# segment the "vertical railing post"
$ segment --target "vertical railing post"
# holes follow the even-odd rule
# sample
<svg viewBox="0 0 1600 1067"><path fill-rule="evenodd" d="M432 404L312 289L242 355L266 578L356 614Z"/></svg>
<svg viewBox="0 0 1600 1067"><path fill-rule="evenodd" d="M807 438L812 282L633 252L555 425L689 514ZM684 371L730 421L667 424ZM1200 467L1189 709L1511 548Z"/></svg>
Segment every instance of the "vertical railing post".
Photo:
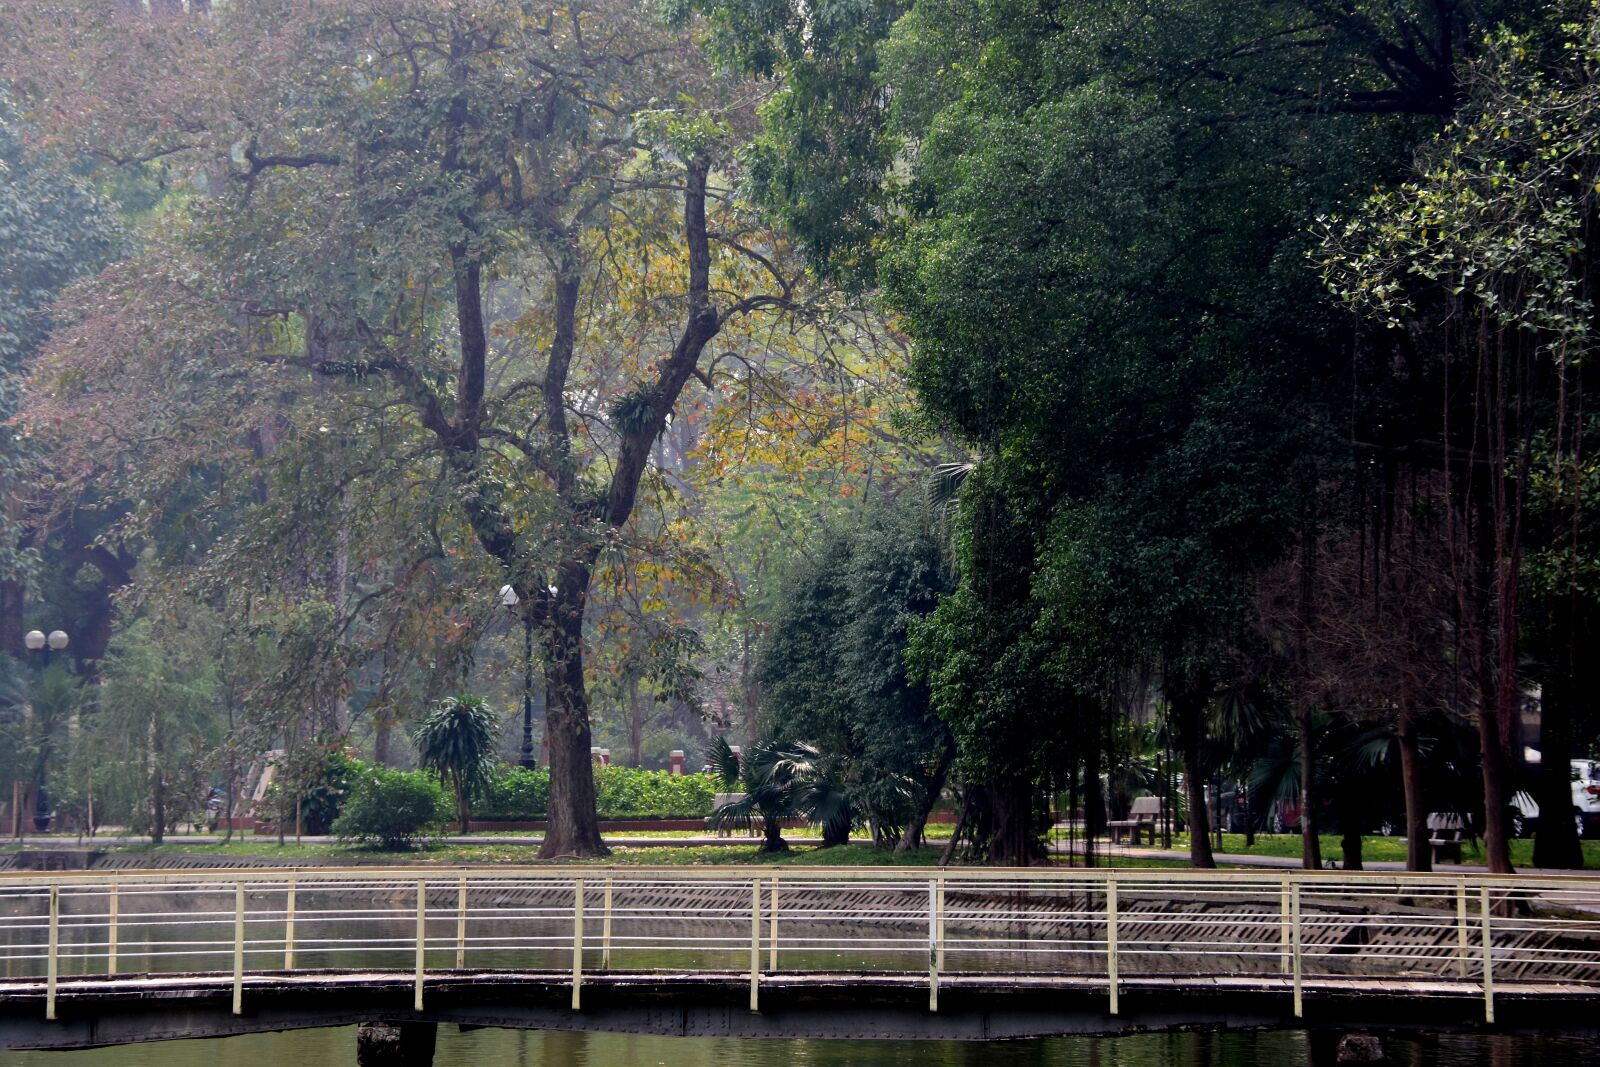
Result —
<svg viewBox="0 0 1600 1067"><path fill-rule="evenodd" d="M113 875L109 891L108 920L108 951L107 974L116 976L118 969L120 911L119 884L117 877Z"/></svg>
<svg viewBox="0 0 1600 1067"><path fill-rule="evenodd" d="M1109 994L1109 1015L1119 1015L1118 901L1118 893L1116 879L1113 874L1107 878L1106 886L1107 930L1107 963Z"/></svg>
<svg viewBox="0 0 1600 1067"><path fill-rule="evenodd" d="M1291 953L1290 880L1286 876L1281 883L1280 920L1280 974L1289 975L1292 969Z"/></svg>
<svg viewBox="0 0 1600 1067"><path fill-rule="evenodd" d="M749 1006L751 1012L759 1012L760 941L761 929L761 881L759 877L752 880L751 905L750 976L750 997Z"/></svg>
<svg viewBox="0 0 1600 1067"><path fill-rule="evenodd" d="M929 1012L938 1012L939 961L938 956L939 901L938 892L938 879L930 878L928 884L928 955L929 977Z"/></svg>
<svg viewBox="0 0 1600 1067"><path fill-rule="evenodd" d="M769 971L777 972L779 964L778 938L779 878L775 871L771 883L769 909L770 913L770 922Z"/></svg>
<svg viewBox="0 0 1600 1067"><path fill-rule="evenodd" d="M419 879L416 884L416 914L414 980L414 1010L419 1012L423 1010L426 942L426 881Z"/></svg>
<svg viewBox="0 0 1600 1067"><path fill-rule="evenodd" d="M295 968L295 933L297 902L297 880L294 875L290 875L287 882L285 904L284 970L291 971Z"/></svg>
<svg viewBox="0 0 1600 1067"><path fill-rule="evenodd" d="M57 1019L56 1004L59 958L59 935L60 889L59 885L52 883L49 888L49 904L47 973L46 1020L53 1020Z"/></svg>
<svg viewBox="0 0 1600 1067"><path fill-rule="evenodd" d="M1470 951L1467 912L1467 896L1465 880L1458 881L1457 891L1458 970L1460 977L1464 979L1468 977Z"/></svg>
<svg viewBox="0 0 1600 1067"><path fill-rule="evenodd" d="M941 974L946 970L946 879L941 875L938 880L937 901L937 956L936 963L938 970Z"/></svg>
<svg viewBox="0 0 1600 1067"><path fill-rule="evenodd" d="M1292 978L1293 990L1293 1010L1295 1019L1303 1016L1302 990L1303 960L1303 938L1300 884L1295 881L1291 887L1291 939L1293 974Z"/></svg>
<svg viewBox="0 0 1600 1067"><path fill-rule="evenodd" d="M611 950L613 915L613 879L610 875L604 881L603 900L602 947L601 970L609 970L611 963Z"/></svg>
<svg viewBox="0 0 1600 1067"><path fill-rule="evenodd" d="M457 921L456 952L455 969L460 970L465 969L465 963L468 905L468 886L467 879L464 874L458 881L458 898Z"/></svg>
<svg viewBox="0 0 1600 1067"><path fill-rule="evenodd" d="M572 969L572 985L571 1008L574 1012L580 1010L581 998L582 959L584 935L584 880L580 876L575 881Z"/></svg>
<svg viewBox="0 0 1600 1067"><path fill-rule="evenodd" d="M233 965L232 1015L242 1015L242 992L244 961L245 883L241 880L235 883L234 947Z"/></svg>
<svg viewBox="0 0 1600 1067"><path fill-rule="evenodd" d="M1482 930L1482 982L1486 1023L1493 1024L1495 1020L1495 1014L1492 969L1492 944L1490 896L1489 889L1487 885L1480 888L1480 903Z"/></svg>

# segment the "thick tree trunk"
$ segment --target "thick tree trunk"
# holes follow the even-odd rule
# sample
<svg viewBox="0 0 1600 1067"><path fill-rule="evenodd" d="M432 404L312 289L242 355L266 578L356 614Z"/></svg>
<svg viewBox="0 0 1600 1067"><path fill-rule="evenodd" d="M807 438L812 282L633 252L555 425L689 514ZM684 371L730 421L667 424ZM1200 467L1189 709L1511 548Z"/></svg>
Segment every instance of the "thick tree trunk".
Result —
<svg viewBox="0 0 1600 1067"><path fill-rule="evenodd" d="M151 831L151 844L158 845L163 844L166 824L166 803L163 767L164 753L159 730L153 718L149 730L150 760L149 784L152 822Z"/></svg>
<svg viewBox="0 0 1600 1067"><path fill-rule="evenodd" d="M636 768L642 767L642 755L644 724L639 691L639 678L630 674L627 681L630 717L629 721L630 731L630 765Z"/></svg>
<svg viewBox="0 0 1600 1067"><path fill-rule="evenodd" d="M1478 669L1478 714L1477 719L1484 806L1483 833L1486 862L1490 873L1512 873L1506 822L1507 799L1504 754L1501 742L1501 683L1493 676L1485 627L1479 627L1476 652Z"/></svg>
<svg viewBox="0 0 1600 1067"><path fill-rule="evenodd" d="M1574 715L1580 690L1576 684L1578 635L1572 622L1571 597L1557 597L1551 644L1561 650L1543 687L1540 748L1542 753L1536 788L1536 799L1540 813L1531 862L1538 868L1581 869L1585 863L1573 813L1570 772L1570 763L1574 749Z"/></svg>
<svg viewBox="0 0 1600 1067"><path fill-rule="evenodd" d="M1041 855L1040 842L1034 828L1034 788L1031 782L1013 780L991 784L987 792L992 819L988 859L990 864L998 866L1028 866Z"/></svg>
<svg viewBox="0 0 1600 1067"><path fill-rule="evenodd" d="M956 822L951 837L942 851L937 864L942 867L949 865L953 860L963 838L970 836L976 813L976 787L968 786L961 790L961 799Z"/></svg>
<svg viewBox="0 0 1600 1067"><path fill-rule="evenodd" d="M1363 870L1363 805L1359 797L1352 788L1348 786L1337 792L1341 827L1341 861L1344 870Z"/></svg>
<svg viewBox="0 0 1600 1067"><path fill-rule="evenodd" d="M540 852L540 858L608 856L609 852L599 832L591 752L592 734L584 673L584 646L583 623L590 574L588 566L580 561L561 568L545 636L547 712L545 733L549 743L550 779L548 826Z"/></svg>
<svg viewBox="0 0 1600 1067"><path fill-rule="evenodd" d="M1405 818L1407 849L1407 871L1428 872L1432 870L1432 853L1427 825L1427 810L1423 787L1422 764L1414 716L1409 708L1402 708L1399 716L1397 730L1405 808Z"/></svg>
<svg viewBox="0 0 1600 1067"><path fill-rule="evenodd" d="M1515 873L1510 861L1506 814L1507 796L1505 781L1504 755L1499 742L1499 714L1490 706L1481 710L1479 716L1479 734L1484 792L1484 845L1489 873Z"/></svg>
<svg viewBox="0 0 1600 1067"><path fill-rule="evenodd" d="M23 619L24 587L20 582L12 580L0 581L0 653L21 657L25 654Z"/></svg>
<svg viewBox="0 0 1600 1067"><path fill-rule="evenodd" d="M1183 686L1177 686L1168 695L1175 722L1184 770L1191 866L1198 868L1214 868L1216 864L1209 835L1210 827L1205 798L1206 769L1202 766L1201 753L1205 733L1204 714L1208 694Z"/></svg>
<svg viewBox="0 0 1600 1067"><path fill-rule="evenodd" d="M387 714L380 712L374 724L373 758L375 763L381 766L389 766L392 734L392 723Z"/></svg>
<svg viewBox="0 0 1600 1067"><path fill-rule="evenodd" d="M1300 806L1299 823L1302 840L1302 865L1304 869L1315 870L1322 868L1322 860L1316 814L1318 799L1315 788L1316 753L1311 708L1303 702L1296 712L1300 765Z"/></svg>
<svg viewBox="0 0 1600 1067"><path fill-rule="evenodd" d="M1200 868L1215 868L1216 864L1209 836L1210 828L1205 799L1204 775L1200 763L1198 745L1185 745L1183 756L1188 813L1191 867Z"/></svg>
<svg viewBox="0 0 1600 1067"><path fill-rule="evenodd" d="M908 824L904 835L894 850L898 853L908 853L923 845L928 819L942 792L955 756L955 746L952 739L945 746L941 753L933 775L926 788Z"/></svg>
<svg viewBox="0 0 1600 1067"><path fill-rule="evenodd" d="M774 853L788 851L790 846L782 837L781 820L776 817L767 817L763 816L763 842L760 851L764 853Z"/></svg>

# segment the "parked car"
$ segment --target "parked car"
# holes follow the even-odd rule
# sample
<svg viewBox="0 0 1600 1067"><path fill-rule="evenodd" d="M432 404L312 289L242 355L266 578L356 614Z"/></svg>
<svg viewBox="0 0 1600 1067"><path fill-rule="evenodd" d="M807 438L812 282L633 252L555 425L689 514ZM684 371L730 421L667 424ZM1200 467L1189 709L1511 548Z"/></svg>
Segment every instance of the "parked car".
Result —
<svg viewBox="0 0 1600 1067"><path fill-rule="evenodd" d="M1585 759L1570 760L1572 811L1579 837L1594 835L1600 828L1600 761ZM1518 791L1511 799L1511 829L1514 837L1530 836L1536 829L1540 814L1539 805L1527 791Z"/></svg>

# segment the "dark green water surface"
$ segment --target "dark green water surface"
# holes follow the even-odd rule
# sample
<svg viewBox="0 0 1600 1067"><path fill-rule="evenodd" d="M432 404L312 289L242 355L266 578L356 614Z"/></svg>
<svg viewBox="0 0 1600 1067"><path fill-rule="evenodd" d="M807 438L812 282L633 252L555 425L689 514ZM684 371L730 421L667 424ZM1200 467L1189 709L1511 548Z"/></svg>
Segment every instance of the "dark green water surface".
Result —
<svg viewBox="0 0 1600 1067"><path fill-rule="evenodd" d="M1154 1034L1112 1038L1061 1038L1003 1042L777 1041L660 1037L487 1029L461 1033L452 1026L440 1026L435 1067L885 1067L1277 1067L1332 1067L1337 1035L1293 1031ZM69 1053L0 1053L0 1062L19 1067L338 1067L356 1064L354 1027L173 1042ZM1594 1062L1596 1051L1580 1040L1555 1038L1406 1034L1385 1036L1389 1064L1424 1067L1554 1067Z"/></svg>

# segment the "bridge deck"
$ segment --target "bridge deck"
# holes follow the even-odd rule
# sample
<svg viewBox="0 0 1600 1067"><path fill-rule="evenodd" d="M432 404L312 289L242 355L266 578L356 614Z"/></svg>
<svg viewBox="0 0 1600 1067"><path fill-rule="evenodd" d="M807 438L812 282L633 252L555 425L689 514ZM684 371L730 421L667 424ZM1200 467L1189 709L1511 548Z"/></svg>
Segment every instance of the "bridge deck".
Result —
<svg viewBox="0 0 1600 1067"><path fill-rule="evenodd" d="M1529 1027L1586 1033L1600 1021L1600 881L1372 874L1040 870L416 868L373 871L243 871L0 877L0 1047L65 1047L327 1025L381 1018L545 1028L781 1036L965 1037L1100 1032L1180 1026L1393 1025Z"/></svg>
<svg viewBox="0 0 1600 1067"><path fill-rule="evenodd" d="M252 975L245 981L248 1009L238 1016L231 1013L232 980L213 975L77 979L59 985L57 1021L43 1020L44 982L0 982L0 1047L61 1049L351 1024L377 1019L541 1029L620 1031L660 1035L810 1038L979 1039L1070 1034L1104 1034L1194 1026L1249 1028L1295 1025L1473 1030L1483 1025L1478 994L1451 982L1394 982L1348 976L1304 982L1302 1018L1293 1017L1291 979L1234 975L1136 976L1123 979L1120 1014L1107 1014L1107 984L1081 975L951 975L943 977L939 1011L928 1011L926 984L908 975L786 974L763 978L761 1011L747 1008L748 976L737 972L653 975L608 973L587 979L583 1011L570 1009L570 974L497 972L441 973L427 978L428 1011L412 1010L413 974L383 971ZM1519 983L1497 991L1500 1030L1600 1035L1600 990L1579 983Z"/></svg>

